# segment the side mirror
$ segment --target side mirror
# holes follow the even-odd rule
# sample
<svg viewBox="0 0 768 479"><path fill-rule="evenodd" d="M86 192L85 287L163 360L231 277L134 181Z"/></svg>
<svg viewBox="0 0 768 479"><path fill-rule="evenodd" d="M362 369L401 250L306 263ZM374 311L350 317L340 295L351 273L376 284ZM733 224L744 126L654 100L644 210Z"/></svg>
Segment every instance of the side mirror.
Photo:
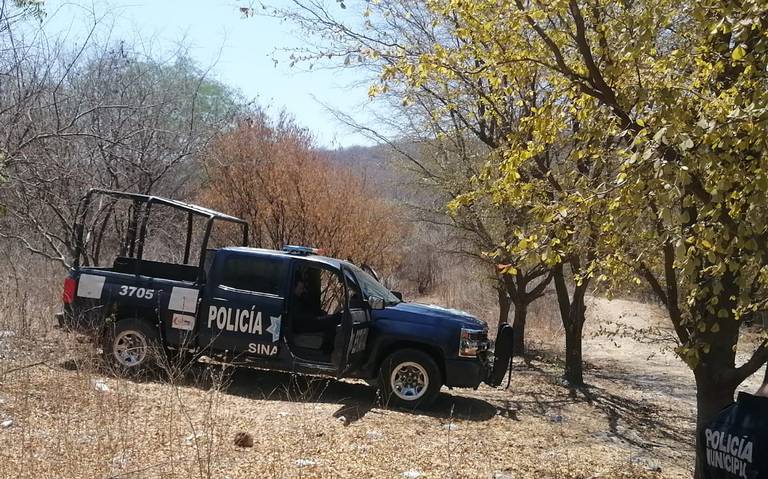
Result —
<svg viewBox="0 0 768 479"><path fill-rule="evenodd" d="M372 296L368 298L368 303L372 310L383 310L385 307L384 299L380 297Z"/></svg>
<svg viewBox="0 0 768 479"><path fill-rule="evenodd" d="M403 300L403 296L401 292L395 291L391 291L391 292L398 300L402 302Z"/></svg>

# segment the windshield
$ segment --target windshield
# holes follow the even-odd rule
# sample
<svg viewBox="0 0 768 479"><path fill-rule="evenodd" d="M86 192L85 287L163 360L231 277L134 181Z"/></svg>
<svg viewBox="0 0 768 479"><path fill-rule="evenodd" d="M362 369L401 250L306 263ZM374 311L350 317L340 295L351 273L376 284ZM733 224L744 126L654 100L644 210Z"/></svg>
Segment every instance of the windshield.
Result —
<svg viewBox="0 0 768 479"><path fill-rule="evenodd" d="M383 299L386 304L396 304L401 302L392 292L382 285L374 278L372 276L356 266L349 264L347 266L355 276L365 298L374 297L379 297Z"/></svg>

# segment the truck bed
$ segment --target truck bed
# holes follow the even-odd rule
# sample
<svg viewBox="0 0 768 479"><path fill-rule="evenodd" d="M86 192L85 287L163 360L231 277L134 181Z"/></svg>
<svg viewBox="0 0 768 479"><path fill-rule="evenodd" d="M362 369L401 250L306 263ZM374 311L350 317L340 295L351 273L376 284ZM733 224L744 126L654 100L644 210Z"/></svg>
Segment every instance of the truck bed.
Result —
<svg viewBox="0 0 768 479"><path fill-rule="evenodd" d="M194 282L198 277L199 270L197 266L185 265L155 261L125 257L116 257L112 268L106 270L122 273L135 274L139 274L143 276L173 280Z"/></svg>
<svg viewBox="0 0 768 479"><path fill-rule="evenodd" d="M186 334L192 332L195 321L198 298L202 285L196 282L198 271L197 267L143 260L139 262L133 258L117 258L112 268L82 267L70 273L71 277L77 281L77 291L71 303L65 305L65 313L60 323L68 328L85 332L98 332L102 329L108 316L113 315L120 317L142 317L158 324L168 345L177 345L182 343ZM187 320L188 326L174 324L174 318Z"/></svg>

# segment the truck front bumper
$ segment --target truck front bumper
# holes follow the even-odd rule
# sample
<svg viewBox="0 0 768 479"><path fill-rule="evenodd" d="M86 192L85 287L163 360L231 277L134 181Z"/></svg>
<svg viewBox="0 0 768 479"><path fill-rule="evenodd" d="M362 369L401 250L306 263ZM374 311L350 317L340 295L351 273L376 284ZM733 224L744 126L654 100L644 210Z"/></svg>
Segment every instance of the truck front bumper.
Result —
<svg viewBox="0 0 768 479"><path fill-rule="evenodd" d="M489 371L487 363L478 358L467 358L465 359L449 359L445 361L445 385L449 387L470 388L476 388L488 377Z"/></svg>

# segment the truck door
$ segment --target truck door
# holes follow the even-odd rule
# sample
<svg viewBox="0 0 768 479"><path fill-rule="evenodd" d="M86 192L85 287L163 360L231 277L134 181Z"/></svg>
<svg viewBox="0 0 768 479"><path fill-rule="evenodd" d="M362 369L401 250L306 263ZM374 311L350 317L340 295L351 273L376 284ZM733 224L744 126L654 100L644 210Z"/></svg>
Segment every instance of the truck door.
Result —
<svg viewBox="0 0 768 479"><path fill-rule="evenodd" d="M338 358L339 362L337 376L342 377L361 366L367 358L368 348L368 340L371 324L371 314L364 301L362 293L352 273L342 265L341 270L344 281L346 301L346 305L341 326L341 336L343 340L342 354Z"/></svg>
<svg viewBox="0 0 768 479"><path fill-rule="evenodd" d="M245 253L229 253L221 258L217 257L208 282L200 318L199 344L219 353L226 352L234 357L256 356L261 357L276 357L279 352L285 303L284 296L289 267L288 262L275 258Z"/></svg>

